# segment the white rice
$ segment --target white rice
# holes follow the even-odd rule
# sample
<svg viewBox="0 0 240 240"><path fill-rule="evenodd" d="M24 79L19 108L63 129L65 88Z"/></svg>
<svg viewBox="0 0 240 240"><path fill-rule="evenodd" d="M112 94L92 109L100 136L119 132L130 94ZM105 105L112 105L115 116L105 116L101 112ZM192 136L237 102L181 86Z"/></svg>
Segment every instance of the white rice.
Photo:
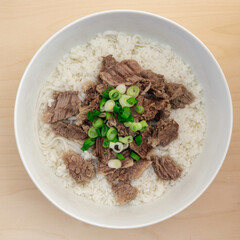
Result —
<svg viewBox="0 0 240 240"><path fill-rule="evenodd" d="M52 168L56 175L66 188L70 188L77 194L92 200L99 204L110 205L118 205L114 198L111 188L103 175L97 175L88 185L84 186L77 184L70 176L63 162L62 157L62 153L71 149L82 155L85 159L89 159L93 157L91 153L87 152L82 152L78 143L70 141L61 137L56 137L52 131L49 124L44 124L41 120L47 105L51 105L53 91L75 90L80 91L79 98L84 99L84 93L82 93L82 86L85 81L95 81L101 67L102 57L111 54L119 61L126 59L136 59L144 69L150 69L157 73L163 74L168 82L183 83L196 97L195 101L184 109L172 110L171 115L179 124L179 137L165 148L158 147L154 150L160 155L168 154L184 169L181 179L190 171L192 163L198 157L202 150L206 127L206 121L204 99L202 88L196 80L189 65L184 62L169 46L162 45L137 35L129 35L117 32L106 32L98 35L85 44L75 47L61 59L56 67L45 83L39 95L37 106L36 132L40 147L46 164ZM128 204L137 205L151 201L160 197L165 192L174 186L175 182L159 180L153 170L151 165L143 174L140 178L131 183L138 188L139 192L136 199Z"/></svg>

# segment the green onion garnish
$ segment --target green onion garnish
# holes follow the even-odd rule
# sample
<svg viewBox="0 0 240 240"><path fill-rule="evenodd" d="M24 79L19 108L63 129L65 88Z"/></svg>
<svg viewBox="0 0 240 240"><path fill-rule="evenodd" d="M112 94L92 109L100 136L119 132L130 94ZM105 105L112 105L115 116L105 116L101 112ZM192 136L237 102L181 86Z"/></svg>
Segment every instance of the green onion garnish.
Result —
<svg viewBox="0 0 240 240"><path fill-rule="evenodd" d="M139 131L143 128L142 127L141 123L133 123L130 125L130 129L135 132L135 131Z"/></svg>
<svg viewBox="0 0 240 240"><path fill-rule="evenodd" d="M101 136L104 137L106 136L107 132L109 129L109 127L105 124L103 124L103 125L100 131L101 131Z"/></svg>
<svg viewBox="0 0 240 240"><path fill-rule="evenodd" d="M115 139L117 136L117 130L113 127L111 127L107 132L106 137L107 135L107 139L111 141Z"/></svg>
<svg viewBox="0 0 240 240"><path fill-rule="evenodd" d="M89 111L87 114L87 118L89 121L93 121L95 117L99 116L101 113L101 112L97 110L92 110L94 111Z"/></svg>
<svg viewBox="0 0 240 240"><path fill-rule="evenodd" d="M139 155L134 152L131 152L130 157L132 157L134 160L139 161L140 157Z"/></svg>
<svg viewBox="0 0 240 240"><path fill-rule="evenodd" d="M117 154L116 155L119 160L124 160L126 158L122 155L124 154L119 153Z"/></svg>
<svg viewBox="0 0 240 240"><path fill-rule="evenodd" d="M113 109L115 105L115 102L113 100L109 100L105 103L104 110L107 112L113 112Z"/></svg>
<svg viewBox="0 0 240 240"><path fill-rule="evenodd" d="M126 91L126 86L123 84L121 84L117 86L116 89L122 94L124 94Z"/></svg>
<svg viewBox="0 0 240 240"><path fill-rule="evenodd" d="M113 112L116 113L120 112L121 108L121 104L120 106L119 102L115 102L115 104L113 108Z"/></svg>
<svg viewBox="0 0 240 240"><path fill-rule="evenodd" d="M103 119L99 118L95 118L97 119L94 119L92 125L93 123L93 127L97 128L101 128L103 125L104 124Z"/></svg>
<svg viewBox="0 0 240 240"><path fill-rule="evenodd" d="M91 127L88 131L88 136L91 138L95 138L99 135L98 134L95 127Z"/></svg>
<svg viewBox="0 0 240 240"><path fill-rule="evenodd" d="M138 103L138 99L137 101L134 97L129 97L131 98L127 99L127 103L129 103L132 107L133 105Z"/></svg>
<svg viewBox="0 0 240 240"><path fill-rule="evenodd" d="M109 94L109 98L112 100L116 101L120 99L122 95L118 90L114 89L110 91Z"/></svg>
<svg viewBox="0 0 240 240"><path fill-rule="evenodd" d="M102 96L107 99L109 99L109 92L114 89L111 85L110 87L108 87L104 92L103 90Z"/></svg>
<svg viewBox="0 0 240 240"><path fill-rule="evenodd" d="M133 137L131 136L126 136L124 137L119 137L119 142L126 143L124 144L131 143L133 141Z"/></svg>
<svg viewBox="0 0 240 240"><path fill-rule="evenodd" d="M113 120L112 114L110 113L106 113L106 119L109 120Z"/></svg>
<svg viewBox="0 0 240 240"><path fill-rule="evenodd" d="M144 112L144 107L142 105L138 105L135 107L135 111L140 114L143 114Z"/></svg>
<svg viewBox="0 0 240 240"><path fill-rule="evenodd" d="M133 123L131 122L125 122L123 123L125 127L131 127L129 126Z"/></svg>
<svg viewBox="0 0 240 240"><path fill-rule="evenodd" d="M107 99L106 98L102 98L100 102L100 111L103 112L105 111L104 107L106 102L107 102Z"/></svg>
<svg viewBox="0 0 240 240"><path fill-rule="evenodd" d="M147 129L148 125L146 121L145 120L141 120L143 121L140 121L140 123L142 127L140 131L143 132Z"/></svg>
<svg viewBox="0 0 240 240"><path fill-rule="evenodd" d="M123 94L121 98L119 99L119 103L120 103L122 107L131 107L133 106L126 101L130 98L131 98L131 96Z"/></svg>
<svg viewBox="0 0 240 240"><path fill-rule="evenodd" d="M127 91L127 95L129 95L135 98L139 95L140 90L138 86L132 86L128 88Z"/></svg>
<svg viewBox="0 0 240 240"><path fill-rule="evenodd" d="M137 135L134 139L138 147L139 146L140 146L142 142L142 136L141 135Z"/></svg>
<svg viewBox="0 0 240 240"><path fill-rule="evenodd" d="M103 142L103 146L104 148L108 148L110 144L110 141L106 138L104 138Z"/></svg>
<svg viewBox="0 0 240 240"><path fill-rule="evenodd" d="M131 113L131 109L128 107L123 107L122 112L120 116L122 117L120 118L127 119L128 119Z"/></svg>
<svg viewBox="0 0 240 240"><path fill-rule="evenodd" d="M95 144L95 137L94 139L90 138L89 138L85 140L83 144L83 148L82 146L81 150L84 151L88 150L91 146Z"/></svg>
<svg viewBox="0 0 240 240"><path fill-rule="evenodd" d="M101 132L101 130L100 129L96 129L96 131L99 137L102 137Z"/></svg>

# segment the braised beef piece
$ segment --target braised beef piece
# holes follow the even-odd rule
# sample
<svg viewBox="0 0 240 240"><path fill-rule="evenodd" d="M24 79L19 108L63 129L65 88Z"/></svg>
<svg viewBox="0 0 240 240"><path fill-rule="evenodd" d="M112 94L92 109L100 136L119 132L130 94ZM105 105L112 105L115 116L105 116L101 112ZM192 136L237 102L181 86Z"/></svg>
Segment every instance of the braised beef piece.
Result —
<svg viewBox="0 0 240 240"><path fill-rule="evenodd" d="M59 122L52 124L51 127L54 133L58 136L64 137L68 139L75 140L85 140L88 136L85 131L84 131L82 127L78 127L78 126L62 122Z"/></svg>
<svg viewBox="0 0 240 240"><path fill-rule="evenodd" d="M139 87L140 91L139 95L144 95L150 90L151 86L151 81L147 79L142 79L138 81L136 85L137 86Z"/></svg>
<svg viewBox="0 0 240 240"><path fill-rule="evenodd" d="M159 145L163 147L167 146L170 142L177 138L178 134L178 130L179 126L177 122L172 119L171 120L167 119L163 120L161 120L155 125L157 126L152 127L151 135L149 139L149 145L150 143L152 147L155 147Z"/></svg>
<svg viewBox="0 0 240 240"><path fill-rule="evenodd" d="M104 71L117 63L115 59L112 55L106 55L108 56L104 57L103 56L102 67L101 71Z"/></svg>
<svg viewBox="0 0 240 240"><path fill-rule="evenodd" d="M96 157L98 157L100 162L101 162L105 164L109 163L108 162L111 158L111 150L108 148L104 148L103 146L103 142L104 138L100 137L97 137L96 141L95 152Z"/></svg>
<svg viewBox="0 0 240 240"><path fill-rule="evenodd" d="M146 80L151 82L151 86L148 92L149 94L154 96L158 98L164 99L168 99L168 96L165 91L165 80L163 75L154 73L150 70L144 70L139 74Z"/></svg>
<svg viewBox="0 0 240 240"><path fill-rule="evenodd" d="M164 180L175 180L180 177L182 172L182 168L176 165L176 164L173 159L169 156L165 156L159 157L155 155L151 155L150 158L153 163L153 168L158 177Z"/></svg>
<svg viewBox="0 0 240 240"><path fill-rule="evenodd" d="M121 168L114 171L114 173L109 174L106 176L109 183L112 184L117 182L122 181L124 182L133 180L139 178L146 169L150 166L152 162L148 160L139 160L138 162L134 162L133 166L126 168Z"/></svg>
<svg viewBox="0 0 240 240"><path fill-rule="evenodd" d="M79 101L78 92L76 91L67 91L63 92L55 92L53 95L54 100L51 106L49 107L48 105L46 112L44 113L43 120L46 123L53 123L60 120L66 119L78 113L79 109L80 99Z"/></svg>
<svg viewBox="0 0 240 240"><path fill-rule="evenodd" d="M138 191L136 187L134 187L128 182L120 182L112 185L112 189L115 194L116 201L121 205L123 205L135 199L137 195Z"/></svg>
<svg viewBox="0 0 240 240"><path fill-rule="evenodd" d="M194 96L190 91L188 91L184 85L175 83L168 83L166 86L166 91L169 96L170 100L171 106L173 109L182 108L186 107L184 106L193 102L195 97Z"/></svg>
<svg viewBox="0 0 240 240"><path fill-rule="evenodd" d="M96 89L97 92L102 95L103 91L105 91L108 87L108 85L106 84L97 84Z"/></svg>
<svg viewBox="0 0 240 240"><path fill-rule="evenodd" d="M72 151L69 151L65 153L64 152L63 159L66 166L69 171L69 173L74 179L77 183L81 183L84 184L90 182L90 181L95 175L95 169L93 163L92 165L92 161L87 161L83 159L80 155Z"/></svg>
<svg viewBox="0 0 240 240"><path fill-rule="evenodd" d="M81 125L85 122L87 121L87 113L94 110L99 109L99 105L101 98L100 94L96 91L96 84L92 82L88 82L82 87L84 87L84 91L86 95L86 97L83 102L79 107L79 113L77 116L76 126L77 125Z"/></svg>
<svg viewBox="0 0 240 240"><path fill-rule="evenodd" d="M99 76L100 81L105 84L116 87L117 86L122 83L126 85L132 85L139 81L141 78L137 76L142 70L141 66L134 60L125 60L121 62L116 62L114 65L113 61L110 65L106 65L109 67L104 67L102 71L100 71ZM105 59L109 57L108 55Z"/></svg>
<svg viewBox="0 0 240 240"><path fill-rule="evenodd" d="M98 161L98 173L101 174L105 175L112 174L118 169L112 168L110 168L107 163L105 163ZM121 168L121 169L125 169L130 167L134 165L133 159L129 157L128 157L123 160L121 160L122 165ZM110 158L113 159L117 159L115 158Z"/></svg>

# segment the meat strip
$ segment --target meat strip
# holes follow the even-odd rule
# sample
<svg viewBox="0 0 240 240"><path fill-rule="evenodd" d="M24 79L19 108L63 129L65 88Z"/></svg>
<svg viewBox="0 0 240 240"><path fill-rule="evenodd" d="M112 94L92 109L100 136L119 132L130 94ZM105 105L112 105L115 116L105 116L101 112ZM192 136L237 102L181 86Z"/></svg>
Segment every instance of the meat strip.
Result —
<svg viewBox="0 0 240 240"><path fill-rule="evenodd" d="M123 205L135 199L137 195L138 191L136 187L134 187L128 182L120 182L116 184L114 184L112 185L112 189L115 194L116 201L121 205Z"/></svg>
<svg viewBox="0 0 240 240"><path fill-rule="evenodd" d="M93 163L92 165L92 161L87 161L83 159L80 155L72 151L69 151L65 153L64 152L63 159L66 166L69 171L69 173L77 183L83 183L81 184L89 183L91 179L95 176L95 169Z"/></svg>
<svg viewBox="0 0 240 240"><path fill-rule="evenodd" d="M60 120L66 119L72 116L77 114L79 110L80 101L78 96L78 92L76 91L67 91L63 92L56 92L52 95L54 100L51 106L49 107L48 105L46 112L44 113L43 120L46 123L53 123Z"/></svg>
<svg viewBox="0 0 240 240"><path fill-rule="evenodd" d="M68 139L75 140L85 140L88 136L84 130L83 129L83 128L70 124L69 124L62 122L59 122L52 124L51 127L54 133L58 136L64 137Z"/></svg>
<svg viewBox="0 0 240 240"><path fill-rule="evenodd" d="M103 146L103 142L104 138L100 137L97 137L96 142L95 154L99 159L99 161L105 164L109 163L108 162L111 158L111 150L108 148L104 148Z"/></svg>
<svg viewBox="0 0 240 240"><path fill-rule="evenodd" d="M178 134L178 130L179 126L177 122L172 119L171 120L167 119L165 120L161 120L152 128L152 132L151 136L148 140L152 147L155 147L159 145L163 147L167 146L170 142L177 138Z"/></svg>
<svg viewBox="0 0 240 240"><path fill-rule="evenodd" d="M167 156L159 157L155 155L151 155L150 158L153 163L153 168L155 172L160 179L167 180L175 180L180 177L182 172L182 168L178 166L170 156Z"/></svg>
<svg viewBox="0 0 240 240"><path fill-rule="evenodd" d="M171 107L174 109L180 108L184 108L187 104L191 104L194 100L195 98L193 94L189 91L188 91L184 85L175 83L168 83L166 86L166 91L170 98Z"/></svg>

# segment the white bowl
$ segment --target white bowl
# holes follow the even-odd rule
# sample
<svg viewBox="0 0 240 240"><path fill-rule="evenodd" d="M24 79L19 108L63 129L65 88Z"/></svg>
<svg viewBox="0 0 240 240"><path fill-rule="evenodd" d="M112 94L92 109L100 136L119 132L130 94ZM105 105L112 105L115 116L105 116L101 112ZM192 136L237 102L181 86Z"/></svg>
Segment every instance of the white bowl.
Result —
<svg viewBox="0 0 240 240"><path fill-rule="evenodd" d="M14 121L16 141L22 161L30 177L38 188L53 204L66 213L84 222L103 227L114 228L133 228L145 226L162 221L180 212L196 200L206 189L216 176L225 158L230 141L232 129L232 104L228 86L222 70L213 56L203 43L188 31L179 25L169 20L153 14L136 11L121 10L97 13L80 19L66 26L51 37L37 52L29 64L21 80L16 99ZM56 178L44 164L41 155L34 133L34 110L40 87L62 56L75 46L84 43L97 34L108 30L113 30L140 34L171 46L192 68L203 87L206 100L207 114L207 131L204 149L200 157L193 165L191 172L171 191L162 198L155 202L135 207L130 206L114 207L98 206L92 202L77 196L71 191L66 189L58 182Z"/></svg>

